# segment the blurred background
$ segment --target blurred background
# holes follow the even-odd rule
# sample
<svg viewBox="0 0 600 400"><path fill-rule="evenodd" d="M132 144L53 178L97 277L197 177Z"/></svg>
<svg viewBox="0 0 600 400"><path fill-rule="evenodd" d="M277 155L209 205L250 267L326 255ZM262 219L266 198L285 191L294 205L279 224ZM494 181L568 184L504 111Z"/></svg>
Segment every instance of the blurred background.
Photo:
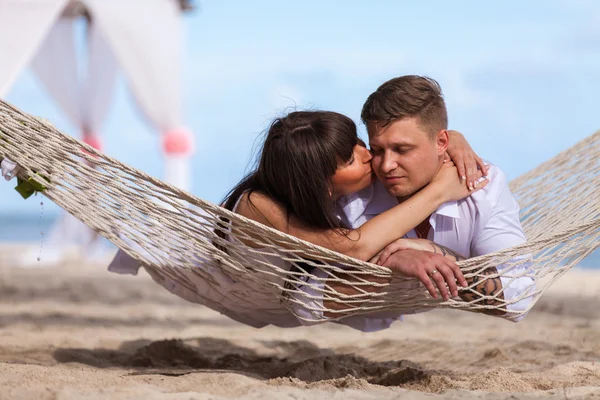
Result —
<svg viewBox="0 0 600 400"><path fill-rule="evenodd" d="M193 152L189 158L189 190L197 196L217 203L251 166L255 148L260 142L260 135L272 119L293 109L315 108L341 112L356 120L362 137L366 132L358 117L367 96L388 78L408 74L430 75L441 83L447 103L451 128L463 132L479 155L499 165L512 180L599 129L597 94L600 90L600 3L595 1L555 0L484 2L475 0L433 1L329 1L305 0L300 2L223 0L175 1L182 26L180 58L172 72L181 88L181 126L193 134ZM148 111L140 112L140 100L131 92L131 80L117 67L114 88L98 133L105 153L159 178L166 178L165 160L169 157L162 133ZM42 232L50 232L62 217L59 208L47 201L41 206L39 196L24 201L14 189L15 182L0 183L0 242L31 242L39 250ZM39 65L23 67L3 98L29 113L48 119L59 129L81 139L83 133L42 83ZM88 64L89 28L86 12L71 2L70 19L78 61ZM121 20L134 25L146 12L143 6L131 7ZM85 75L85 68L78 65L76 73ZM581 265L600 265L587 259ZM129 33L120 31L125 42ZM0 53L0 63L8 57Z"/></svg>

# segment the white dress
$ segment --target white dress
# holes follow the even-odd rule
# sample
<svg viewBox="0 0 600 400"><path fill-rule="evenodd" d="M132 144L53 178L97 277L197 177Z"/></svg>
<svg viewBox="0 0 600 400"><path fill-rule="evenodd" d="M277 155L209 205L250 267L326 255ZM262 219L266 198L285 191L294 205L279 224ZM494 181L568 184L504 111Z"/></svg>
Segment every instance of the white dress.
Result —
<svg viewBox="0 0 600 400"><path fill-rule="evenodd" d="M258 328L271 324L280 327L294 327L302 325L298 319L283 305L280 287L284 284L283 274L274 274L270 273L273 269L283 271L290 269L291 265L281 258L274 255L260 255L260 260L266 264L262 269L247 260L256 260L258 255L250 250L262 250L248 248L232 235L227 238L234 244L240 244L230 256L242 266L246 264L254 271L234 277L218 266L218 262L196 262L196 267L202 270L200 275L183 267L177 271L178 275L184 275L187 281L195 285L193 290L185 286L163 274L158 274L149 269L146 270L156 282L172 293L190 302L201 304L221 313L236 321ZM140 263L120 249L108 268L111 272L136 275L140 267ZM145 251L133 243L128 243L137 252L143 255ZM234 213L239 203L239 199L233 209ZM239 277L245 278L240 281Z"/></svg>

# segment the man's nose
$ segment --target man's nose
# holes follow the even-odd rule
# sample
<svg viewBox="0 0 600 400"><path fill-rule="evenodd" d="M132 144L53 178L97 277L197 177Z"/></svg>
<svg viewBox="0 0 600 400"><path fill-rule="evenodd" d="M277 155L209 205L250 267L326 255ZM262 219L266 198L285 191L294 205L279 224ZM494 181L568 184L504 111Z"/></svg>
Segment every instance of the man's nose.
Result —
<svg viewBox="0 0 600 400"><path fill-rule="evenodd" d="M380 166L380 170L384 173L386 174L392 171L398 167L397 163L389 155L384 153L382 157L382 160Z"/></svg>

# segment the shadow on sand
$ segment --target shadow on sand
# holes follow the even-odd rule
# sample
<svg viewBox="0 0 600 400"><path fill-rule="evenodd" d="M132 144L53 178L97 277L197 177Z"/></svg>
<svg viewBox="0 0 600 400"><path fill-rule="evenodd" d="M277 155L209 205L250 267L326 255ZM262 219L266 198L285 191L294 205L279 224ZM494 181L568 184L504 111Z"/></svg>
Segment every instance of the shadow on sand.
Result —
<svg viewBox="0 0 600 400"><path fill-rule="evenodd" d="M99 368L121 368L134 369L133 374L158 374L170 376L178 376L201 371L234 372L260 379L293 378L309 383L342 378L350 376L375 384L389 386L397 386L425 379L434 372L425 370L418 365L407 360L376 362L353 354L335 354L332 350L322 349L307 341L265 341L261 344L276 355L262 356L252 349L238 346L227 340L205 337L186 340L141 341L125 342L119 350L95 349L94 350L66 348L56 350L53 355L56 361L63 363L72 362L82 363Z"/></svg>

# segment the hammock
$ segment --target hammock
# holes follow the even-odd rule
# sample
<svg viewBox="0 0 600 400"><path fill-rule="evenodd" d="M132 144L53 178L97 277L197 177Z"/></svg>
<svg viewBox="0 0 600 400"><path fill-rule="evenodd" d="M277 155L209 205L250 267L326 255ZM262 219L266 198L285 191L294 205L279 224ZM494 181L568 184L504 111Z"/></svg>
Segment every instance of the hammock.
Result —
<svg viewBox="0 0 600 400"><path fill-rule="evenodd" d="M513 279L528 275L537 283L515 298L504 300L478 294L471 288L466 288L479 296L472 301L432 299L421 284L408 289L397 285L369 282L364 275L410 282L415 281L395 275L387 268L360 261L306 242L267 227L201 199L128 166L57 130L49 123L27 114L0 100L0 159L9 158L21 167L18 175L20 182L44 195L133 257L159 284L175 283L191 293L206 297L208 306L222 312L228 296L243 296L235 291L222 291L223 280L251 283L255 295L281 302L291 311L301 305L324 320L351 315L390 310L409 312L416 309L447 308L475 311L494 309L505 311L508 319L517 319L531 308L545 289L600 245L600 131L510 183L511 189L520 205L522 222L529 241L524 244L492 254L469 259L459 264L466 278L480 277L480 281L499 276L483 274L488 267L505 264L501 275ZM327 285L333 282L341 282L357 289L353 295L337 293ZM528 297L532 299L526 310L511 311L508 306ZM306 272L307 266L318 267L325 276L315 276ZM298 291L310 276L311 291ZM328 309L324 305L332 302L342 306ZM223 301L215 302L214 293L221 293ZM251 241L257 248L243 245L240 241ZM290 262L285 269L274 260ZM222 239L230 234L235 240ZM379 287L377 293L367 289ZM328 319L322 316L328 310Z"/></svg>

